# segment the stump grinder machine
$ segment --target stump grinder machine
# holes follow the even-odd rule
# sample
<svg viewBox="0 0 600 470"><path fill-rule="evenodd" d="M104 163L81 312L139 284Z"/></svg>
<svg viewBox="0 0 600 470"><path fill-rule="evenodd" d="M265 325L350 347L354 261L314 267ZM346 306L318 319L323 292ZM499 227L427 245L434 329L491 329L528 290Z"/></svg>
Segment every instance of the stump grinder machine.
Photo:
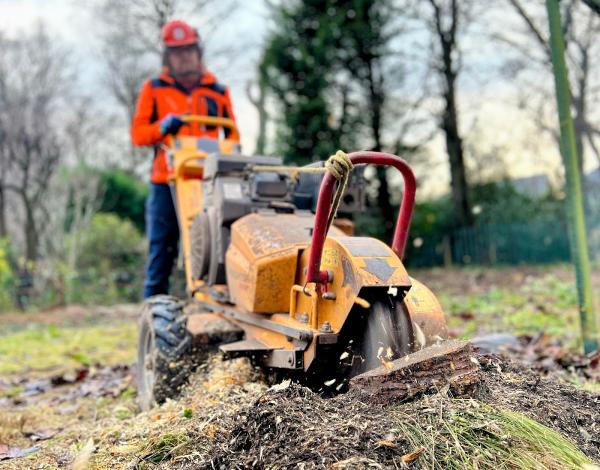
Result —
<svg viewBox="0 0 600 470"><path fill-rule="evenodd" d="M348 170L354 166L379 165L395 167L404 177L404 191L391 247L374 238L353 236L353 224L347 219L334 219L339 199L340 212L362 211L364 195L359 178L350 177L347 184L340 183L332 173L315 164L299 168L284 167L280 158L260 156L240 156L235 122L226 119L200 116L186 116L188 122L220 129L220 138L174 137L169 144L170 183L179 220L182 257L189 296L187 303L165 294L147 299L141 312L138 347L138 394L143 410L176 395L194 368L207 359L207 353L218 349L228 357L246 356L267 371L296 378L332 394L345 388L348 378L446 338L446 320L437 299L427 287L407 274L402 259L414 204L416 186L413 173L403 158L379 152L359 151L343 156Z"/></svg>

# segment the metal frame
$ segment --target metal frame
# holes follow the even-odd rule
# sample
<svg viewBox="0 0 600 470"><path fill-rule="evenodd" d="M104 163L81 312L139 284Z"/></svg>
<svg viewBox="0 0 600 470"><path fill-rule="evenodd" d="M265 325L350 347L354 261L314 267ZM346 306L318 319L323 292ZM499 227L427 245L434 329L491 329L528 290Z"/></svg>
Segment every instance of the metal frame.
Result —
<svg viewBox="0 0 600 470"><path fill-rule="evenodd" d="M370 164L378 166L392 166L400 171L404 179L405 186L402 200L391 247L398 257L402 260L407 240L410 224L415 202L416 180L413 172L406 161L399 157L388 153L368 151L351 152L348 156L352 164ZM327 223L331 207L336 180L332 174L328 172L324 176L321 186L318 199L308 267L307 276L307 282L313 282L326 285L329 277L327 271L320 271L320 267L324 244L327 234Z"/></svg>

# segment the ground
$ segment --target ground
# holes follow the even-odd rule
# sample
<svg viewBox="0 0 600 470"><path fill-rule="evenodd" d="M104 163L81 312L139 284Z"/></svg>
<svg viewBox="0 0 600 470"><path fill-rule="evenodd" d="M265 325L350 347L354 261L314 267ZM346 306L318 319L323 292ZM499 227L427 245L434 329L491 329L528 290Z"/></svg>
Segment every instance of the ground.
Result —
<svg viewBox="0 0 600 470"><path fill-rule="evenodd" d="M476 356L484 369L485 383L469 398L454 398L452 390L444 390L415 401L384 406L371 406L353 392L327 400L296 384L283 383L270 388L262 379L261 372L242 359L224 362L217 356L199 371L181 397L147 413L139 413L135 399L134 373L137 305L124 305L104 308L70 307L35 313L0 314L0 468L28 469L89 468L309 468L580 468L600 461L600 398L596 393L600 379L599 358L578 354L576 297L571 270L564 266L532 268L426 270L412 273L436 292L448 314L451 336L462 338L497 332L514 339L508 352L519 364L493 354Z"/></svg>

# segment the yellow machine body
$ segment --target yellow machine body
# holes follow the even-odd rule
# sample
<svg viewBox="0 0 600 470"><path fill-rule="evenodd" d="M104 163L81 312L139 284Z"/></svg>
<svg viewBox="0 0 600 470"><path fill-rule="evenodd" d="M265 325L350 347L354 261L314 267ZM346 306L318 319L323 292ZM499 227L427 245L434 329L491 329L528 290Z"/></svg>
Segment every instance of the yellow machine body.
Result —
<svg viewBox="0 0 600 470"><path fill-rule="evenodd" d="M189 122L195 122L206 125L219 126L232 130L231 138L215 140L190 136L174 137L168 142L171 171L170 181L174 188L174 199L179 221L181 242L186 279L186 284L190 292L195 292L203 283L193 279L191 267L191 250L190 229L194 219L202 207L202 182L204 166L203 162L209 153L208 148L215 146L217 151L222 154L239 154L239 138L235 124L232 120L223 118L199 116L185 116L184 121Z"/></svg>
<svg viewBox="0 0 600 470"><path fill-rule="evenodd" d="M310 285L304 285L313 220L312 215L282 214L251 214L240 219L232 225L231 242L226 256L227 282L232 301L243 310L268 316L270 320L295 329L309 330L314 338L304 353L303 368L308 369L313 361L319 338L339 334L354 308L368 308L368 301L360 297L368 289L382 289L386 295L391 287L392 294L402 299L412 321L423 334L425 341L432 342L446 335L444 314L437 300L425 286L409 277L401 261L387 244L371 238L345 236L341 230L333 226L326 242L321 268L331 272L331 281L327 287L330 294L319 296ZM259 340L269 347L291 349L297 347L293 340L280 334L263 331Z"/></svg>
<svg viewBox="0 0 600 470"><path fill-rule="evenodd" d="M295 213L259 212L243 216L232 224L230 243L225 256L227 286L210 286L213 291L227 292L231 302L225 305L212 296L203 281L192 279L190 230L194 219L202 207L203 160L209 155L201 140L193 137L172 138L170 145L171 180L180 225L181 241L188 291L206 311L218 314L242 328L245 334L243 344L231 347L229 351L253 350L270 353L269 366L308 370L318 353L319 345L333 344L356 310L369 308L369 295L374 289L397 298L409 316L416 340L432 343L446 335L446 326L442 309L434 295L421 283L409 277L402 262L388 245L372 238L347 236L348 227L332 227L325 243L321 269L331 272L326 294L318 295L313 284L306 284L306 274L314 217L309 212ZM226 119L191 116L187 120L235 130L235 123ZM218 140L217 152L228 155L239 153L239 143L234 132L234 138Z"/></svg>

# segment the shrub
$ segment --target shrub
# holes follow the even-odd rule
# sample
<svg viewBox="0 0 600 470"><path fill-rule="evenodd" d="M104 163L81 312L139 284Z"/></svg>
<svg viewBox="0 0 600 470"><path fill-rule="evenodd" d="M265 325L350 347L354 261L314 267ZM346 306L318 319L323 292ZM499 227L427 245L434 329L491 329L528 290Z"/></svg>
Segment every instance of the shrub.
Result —
<svg viewBox="0 0 600 470"><path fill-rule="evenodd" d="M0 239L0 311L11 309L13 306L13 300L11 294L12 293L15 279L12 267L9 262L9 246L7 240Z"/></svg>
<svg viewBox="0 0 600 470"><path fill-rule="evenodd" d="M144 232L145 226L144 211L146 198L148 193L148 185L133 175L122 170L108 170L101 173L102 186L104 190L104 195L99 212L113 213L124 219L130 220L140 232Z"/></svg>
<svg viewBox="0 0 600 470"><path fill-rule="evenodd" d="M98 213L93 218L89 229L82 235L75 275L69 284L70 294L69 298L73 301L89 303L110 303L120 301L138 301L141 295L141 285L143 278L143 267L145 256L144 242L141 234L131 221L122 219L115 214L105 213Z"/></svg>

